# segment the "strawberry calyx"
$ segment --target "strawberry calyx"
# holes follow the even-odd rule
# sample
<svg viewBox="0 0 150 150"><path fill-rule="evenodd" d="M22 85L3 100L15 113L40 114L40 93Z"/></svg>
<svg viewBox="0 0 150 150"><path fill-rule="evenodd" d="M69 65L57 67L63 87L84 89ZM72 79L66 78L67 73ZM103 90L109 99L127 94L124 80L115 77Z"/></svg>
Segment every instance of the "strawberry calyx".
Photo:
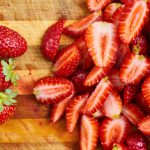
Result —
<svg viewBox="0 0 150 150"><path fill-rule="evenodd" d="M146 58L142 55L139 55L139 60L142 60Z"/></svg>
<svg viewBox="0 0 150 150"><path fill-rule="evenodd" d="M133 46L133 53L138 54L139 54L140 50L140 47L138 43L137 45Z"/></svg>
<svg viewBox="0 0 150 150"><path fill-rule="evenodd" d="M114 144L113 149L111 150L118 150L119 149L117 145L118 144Z"/></svg>

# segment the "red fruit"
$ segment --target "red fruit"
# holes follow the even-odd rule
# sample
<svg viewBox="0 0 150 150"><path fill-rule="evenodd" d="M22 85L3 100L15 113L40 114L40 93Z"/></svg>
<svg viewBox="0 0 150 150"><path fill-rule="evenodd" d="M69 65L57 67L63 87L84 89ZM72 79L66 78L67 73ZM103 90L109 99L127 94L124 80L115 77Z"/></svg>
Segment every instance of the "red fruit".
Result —
<svg viewBox="0 0 150 150"><path fill-rule="evenodd" d="M60 39L63 29L65 21L65 20L62 19L58 21L54 24L48 28L43 37L41 45L41 50L43 55L50 60L53 61L58 51L59 43Z"/></svg>
<svg viewBox="0 0 150 150"><path fill-rule="evenodd" d="M0 26L0 58L11 58L20 56L24 54L27 49L27 43L25 39L17 32L11 29L4 26Z"/></svg>
<svg viewBox="0 0 150 150"><path fill-rule="evenodd" d="M137 125L139 122L144 116L144 115L141 109L140 110L140 106L139 108L136 104L126 104L128 105L124 105L122 111L123 115L132 123L135 125Z"/></svg>
<svg viewBox="0 0 150 150"><path fill-rule="evenodd" d="M128 133L129 129L129 123L127 119L125 117L121 116L120 118L114 119L106 118L102 121L100 129L100 137L101 143L104 149L112 149L112 148L114 141L116 144L116 142L118 143L123 142L123 141L126 137Z"/></svg>
<svg viewBox="0 0 150 150"><path fill-rule="evenodd" d="M95 12L85 17L79 21L76 22L66 27L63 32L67 35L74 37L79 37L84 36L85 31L88 27L88 26L94 22L99 21L102 19L102 12L100 11L96 11L98 12Z"/></svg>
<svg viewBox="0 0 150 150"><path fill-rule="evenodd" d="M54 65L54 72L55 76L60 77L67 77L73 73L76 69L79 64L80 60L80 53L76 46L73 44L61 50L59 54L58 55L58 56Z"/></svg>
<svg viewBox="0 0 150 150"><path fill-rule="evenodd" d="M96 84L104 77L105 77L110 70L110 68L98 67L95 66L89 73L85 79L84 81L84 85L87 86L92 86Z"/></svg>
<svg viewBox="0 0 150 150"><path fill-rule="evenodd" d="M149 59L143 56L144 55L139 55L131 53L127 55L126 58L125 58L120 70L120 78L123 83L128 84L138 84L141 80L148 72L150 68L150 63Z"/></svg>
<svg viewBox="0 0 150 150"><path fill-rule="evenodd" d="M81 110L84 106L89 95L90 94L83 94L85 95L80 95L73 98L70 102L66 109L66 116L67 126L67 130L69 133L73 132L74 129L76 125L79 118L79 117Z"/></svg>
<svg viewBox="0 0 150 150"><path fill-rule="evenodd" d="M146 1L141 0L139 1L134 2L130 5L125 6L125 7L122 12L122 14L119 20L118 30L119 36L122 42L128 44L133 40L134 40L136 36L140 33L144 25L145 21L148 16L149 10L148 11L148 6Z"/></svg>
<svg viewBox="0 0 150 150"><path fill-rule="evenodd" d="M111 4L111 0L87 0L87 5L89 10L92 11L97 11L102 9L108 5L110 2Z"/></svg>
<svg viewBox="0 0 150 150"><path fill-rule="evenodd" d="M111 150L128 150L128 148L124 145L120 143L119 145L119 143L115 143L114 145L113 143L113 149Z"/></svg>
<svg viewBox="0 0 150 150"><path fill-rule="evenodd" d="M141 119L138 125L138 129L144 134L150 136L150 115L147 115L147 116Z"/></svg>
<svg viewBox="0 0 150 150"><path fill-rule="evenodd" d="M56 103L62 100L70 95L74 89L73 85L69 80L61 78L51 77L44 77L35 82L33 93L34 93L38 102L49 104L54 103Z"/></svg>
<svg viewBox="0 0 150 150"><path fill-rule="evenodd" d="M112 85L110 81L109 82L108 77L106 77L102 79L96 87L95 89L89 98L88 97L87 103L83 109L82 112L86 114L90 114L90 115L97 111L104 103L106 100L106 99L111 91L112 89Z"/></svg>
<svg viewBox="0 0 150 150"><path fill-rule="evenodd" d="M119 95L116 91L112 91L107 98L103 106L103 109L104 115L110 118L114 119L119 117L121 113L122 109L122 101Z"/></svg>
<svg viewBox="0 0 150 150"><path fill-rule="evenodd" d="M83 115L81 121L80 136L80 149L83 150L95 150L96 147L98 142L99 132L99 124L97 120L89 116L85 115Z"/></svg>
<svg viewBox="0 0 150 150"><path fill-rule="evenodd" d="M139 1L137 0L121 0L122 3L126 5L130 5L134 2Z"/></svg>
<svg viewBox="0 0 150 150"><path fill-rule="evenodd" d="M116 55L118 48L118 44L116 28L113 24L105 22L96 22L89 26L87 30L85 35L85 39L87 43L88 51L89 49L90 55L91 55L95 65L98 67L109 67L113 66L116 61Z"/></svg>
<svg viewBox="0 0 150 150"><path fill-rule="evenodd" d="M95 118L99 118L98 119L103 117L104 115L104 114L101 109L99 109L94 113L91 115Z"/></svg>

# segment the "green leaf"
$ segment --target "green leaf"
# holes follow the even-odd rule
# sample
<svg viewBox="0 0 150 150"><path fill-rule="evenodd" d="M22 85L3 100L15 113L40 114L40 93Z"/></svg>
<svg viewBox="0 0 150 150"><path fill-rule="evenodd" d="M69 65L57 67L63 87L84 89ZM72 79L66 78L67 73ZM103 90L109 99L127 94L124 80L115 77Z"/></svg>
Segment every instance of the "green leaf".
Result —
<svg viewBox="0 0 150 150"><path fill-rule="evenodd" d="M6 61L5 60L1 60L1 63L3 67L7 67L8 65Z"/></svg>
<svg viewBox="0 0 150 150"><path fill-rule="evenodd" d="M18 102L14 99L10 99L10 100L12 103L16 103Z"/></svg>
<svg viewBox="0 0 150 150"><path fill-rule="evenodd" d="M10 106L12 103L12 102L8 100L4 100L6 101L3 101L3 104Z"/></svg>
<svg viewBox="0 0 150 150"><path fill-rule="evenodd" d="M13 93L14 92L10 89L6 89L5 92L8 96L9 95Z"/></svg>
<svg viewBox="0 0 150 150"><path fill-rule="evenodd" d="M11 98L15 98L17 96L17 92L15 92L11 94L10 97Z"/></svg>
<svg viewBox="0 0 150 150"><path fill-rule="evenodd" d="M13 59L11 57L9 60L9 64L13 64Z"/></svg>
<svg viewBox="0 0 150 150"><path fill-rule="evenodd" d="M4 109L4 106L2 105L0 105L0 111L1 113Z"/></svg>

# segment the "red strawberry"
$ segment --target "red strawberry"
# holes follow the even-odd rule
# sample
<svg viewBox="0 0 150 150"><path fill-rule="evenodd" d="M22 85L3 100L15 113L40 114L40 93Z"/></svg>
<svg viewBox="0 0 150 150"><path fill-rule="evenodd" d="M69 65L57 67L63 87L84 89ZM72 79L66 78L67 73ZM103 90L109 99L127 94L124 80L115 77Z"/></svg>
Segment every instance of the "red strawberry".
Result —
<svg viewBox="0 0 150 150"><path fill-rule="evenodd" d="M102 22L96 22L89 26L86 32L85 37L87 44L88 49L93 60L95 65L98 67L111 67L116 61L116 54L118 49L117 34L115 25L111 24L112 23Z"/></svg>
<svg viewBox="0 0 150 150"><path fill-rule="evenodd" d="M99 109L94 113L91 115L95 118L99 118L98 119L103 117L104 115L104 114L101 109Z"/></svg>
<svg viewBox="0 0 150 150"><path fill-rule="evenodd" d="M105 7L110 3L111 3L112 0L87 0L87 5L89 10L91 11L95 11L103 9Z"/></svg>
<svg viewBox="0 0 150 150"><path fill-rule="evenodd" d="M43 37L41 45L41 50L43 55L50 60L53 61L58 51L59 43L61 35L63 30L63 25L64 27L65 20L62 19L58 21L54 24L48 28Z"/></svg>
<svg viewBox="0 0 150 150"><path fill-rule="evenodd" d="M122 3L126 5L130 5L134 2L139 0L121 0Z"/></svg>
<svg viewBox="0 0 150 150"><path fill-rule="evenodd" d="M80 112L82 108L83 108L89 95L90 94L83 94L85 95L80 95L73 98L70 102L66 109L66 116L67 126L67 130L69 133L73 132L74 129L76 125L79 118Z"/></svg>
<svg viewBox="0 0 150 150"><path fill-rule="evenodd" d="M119 143L115 143L114 145L113 143L113 149L111 150L128 150L128 148L124 145L120 143L119 145Z"/></svg>
<svg viewBox="0 0 150 150"><path fill-rule="evenodd" d="M102 79L96 87L96 88L88 99L87 102L87 103L83 109L82 112L86 114L90 114L90 115L97 111L104 103L106 100L106 99L111 91L112 89L112 85L110 81L109 82L108 77L106 77Z"/></svg>
<svg viewBox="0 0 150 150"><path fill-rule="evenodd" d="M150 115L147 116L141 119L138 125L138 129L144 134L150 136Z"/></svg>
<svg viewBox="0 0 150 150"><path fill-rule="evenodd" d="M127 55L121 67L120 72L120 78L123 83L128 84L138 84L141 80L148 72L150 68L150 63L149 59L143 56L144 55L139 55L131 53Z"/></svg>
<svg viewBox="0 0 150 150"><path fill-rule="evenodd" d="M84 81L84 85L87 86L92 86L96 84L104 77L105 77L110 70L110 68L98 67L95 66L89 73L85 79Z"/></svg>
<svg viewBox="0 0 150 150"><path fill-rule="evenodd" d="M99 21L102 19L102 12L100 11L96 11L98 12L95 12L85 17L79 21L76 22L66 27L63 32L67 35L74 37L79 37L84 36L85 31L88 27L88 26L94 22Z"/></svg>
<svg viewBox="0 0 150 150"><path fill-rule="evenodd" d="M27 43L26 41L20 34L13 30L4 26L0 26L0 58L11 58L20 56L24 54L27 49Z"/></svg>
<svg viewBox="0 0 150 150"><path fill-rule="evenodd" d="M148 6L146 1L141 0L139 1L134 2L130 5L125 6L125 7L122 12L122 14L119 20L118 30L119 36L122 42L128 44L140 33L144 25L145 21L148 16Z"/></svg>
<svg viewBox="0 0 150 150"><path fill-rule="evenodd" d="M89 116L85 115L83 115L81 121L80 136L80 149L83 150L95 150L96 147L98 142L99 132L99 124L97 120Z"/></svg>
<svg viewBox="0 0 150 150"><path fill-rule="evenodd" d="M52 103L56 103L60 101L69 96L72 92L74 90L73 85L69 80L61 78L51 77L44 77L35 82L33 93L35 94L37 101L41 102L42 103L50 104Z"/></svg>
<svg viewBox="0 0 150 150"><path fill-rule="evenodd" d="M114 143L118 142L117 143L123 142L124 138L126 138L127 135L129 130L129 123L127 119L125 117L121 116L120 118L114 119L106 118L102 121L100 129L100 137L101 143L104 149L112 149L113 143L116 142Z"/></svg>
<svg viewBox="0 0 150 150"><path fill-rule="evenodd" d="M122 109L122 101L119 95L116 91L112 91L107 98L103 106L103 109L104 115L110 118L115 119L113 118L118 118L120 116Z"/></svg>
<svg viewBox="0 0 150 150"><path fill-rule="evenodd" d="M135 125L137 125L139 122L144 116L144 115L141 109L140 110L140 106L139 108L136 104L126 104L128 105L124 105L122 111L123 115L132 123Z"/></svg>
<svg viewBox="0 0 150 150"><path fill-rule="evenodd" d="M58 55L58 56L54 65L54 72L55 76L60 77L67 77L73 73L76 69L80 61L80 53L76 46L73 44L61 50L59 54Z"/></svg>

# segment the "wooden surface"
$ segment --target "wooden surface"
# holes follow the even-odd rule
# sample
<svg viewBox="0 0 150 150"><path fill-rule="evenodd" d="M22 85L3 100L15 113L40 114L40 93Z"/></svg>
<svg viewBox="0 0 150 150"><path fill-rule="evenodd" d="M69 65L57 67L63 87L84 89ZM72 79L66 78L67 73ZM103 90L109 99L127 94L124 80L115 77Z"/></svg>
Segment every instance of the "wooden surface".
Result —
<svg viewBox="0 0 150 150"><path fill-rule="evenodd" d="M42 105L37 103L32 93L33 84L35 80L46 75L50 75L50 71L51 63L47 60L42 57L39 47L41 38L47 27L54 23L58 18L63 16L67 17L69 21L66 24L66 25L71 23L80 18L88 14L86 6L85 0L0 0L0 24L5 25L17 31L25 37L28 43L28 51L24 55L20 57L15 59L16 68L16 72L20 75L21 80L20 80L18 89L19 95L17 98L18 102L17 109L15 116L9 121L0 127L0 150L66 150L78 150L79 148L78 142L79 138L79 133L77 129L72 134L68 134L65 129L65 123L63 119L59 122L55 124L51 124L49 121L50 110L50 106L46 105ZM63 35L61 39L60 45L64 46L72 42L74 40Z"/></svg>

